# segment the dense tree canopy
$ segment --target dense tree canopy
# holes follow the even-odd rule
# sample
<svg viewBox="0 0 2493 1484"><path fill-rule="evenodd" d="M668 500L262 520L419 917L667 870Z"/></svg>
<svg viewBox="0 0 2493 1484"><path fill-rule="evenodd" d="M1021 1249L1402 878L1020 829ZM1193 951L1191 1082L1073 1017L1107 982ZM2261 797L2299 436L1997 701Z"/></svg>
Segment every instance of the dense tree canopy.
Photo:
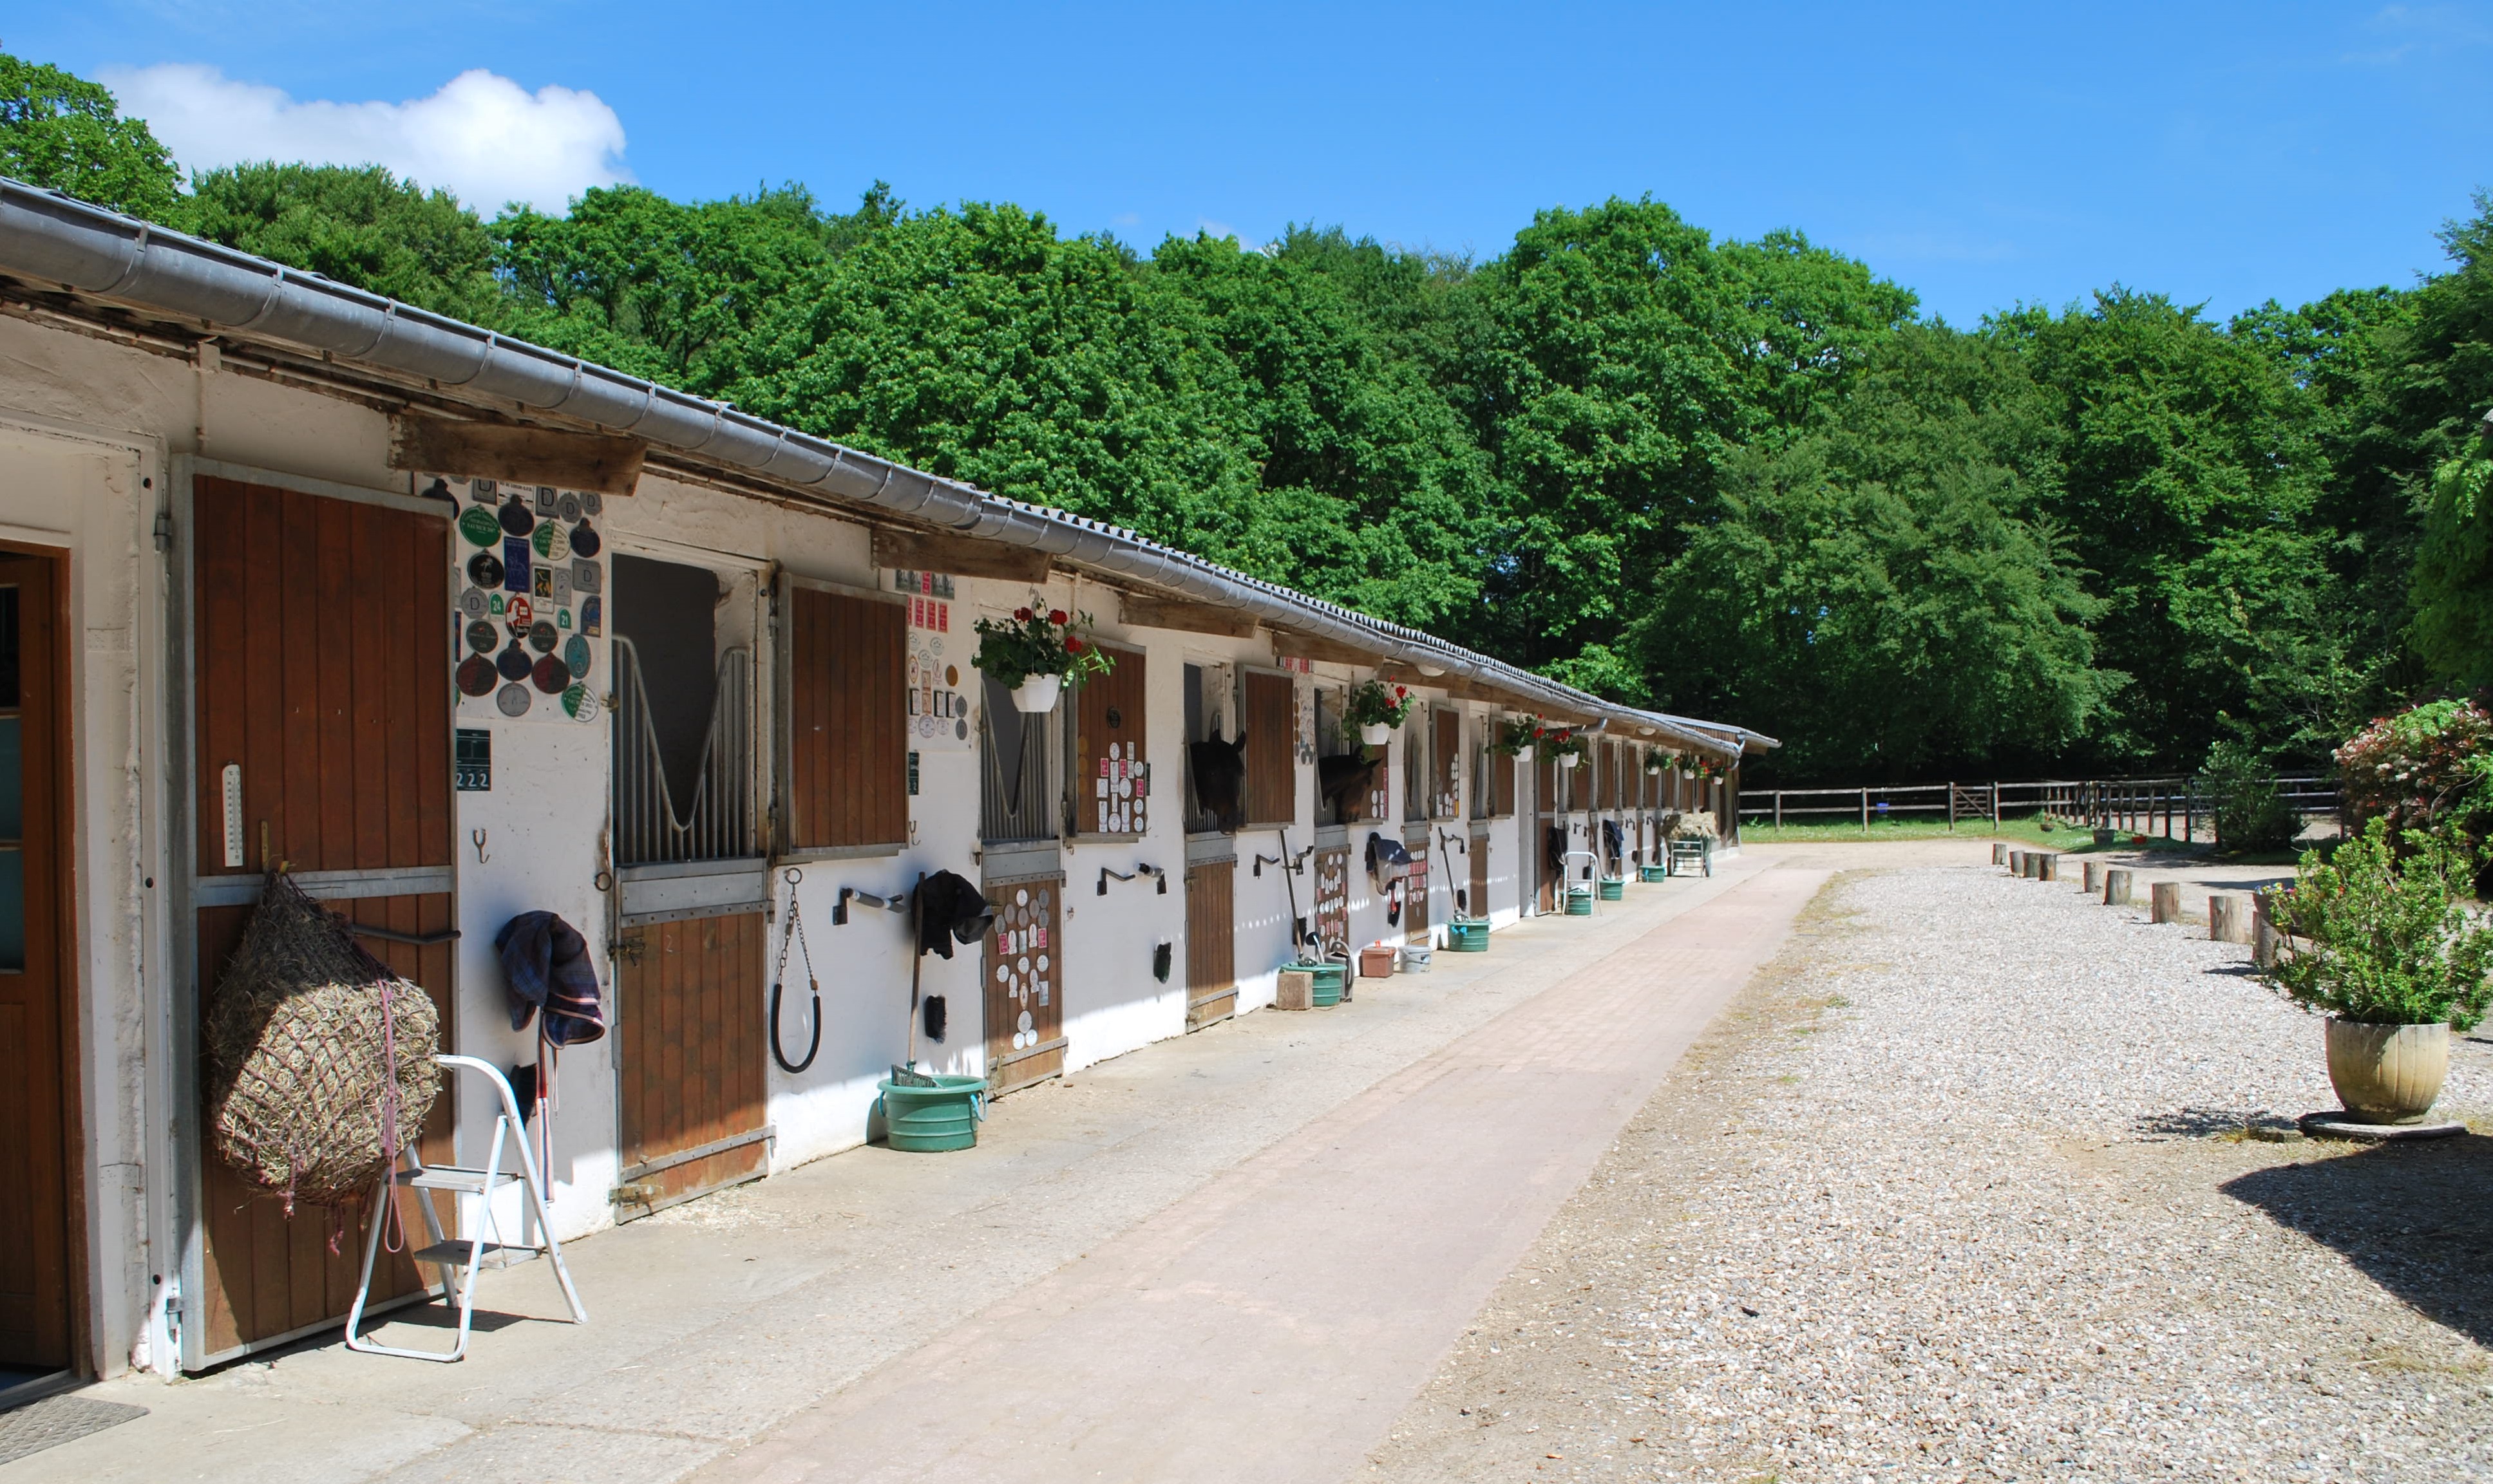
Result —
<svg viewBox="0 0 2493 1484"><path fill-rule="evenodd" d="M560 216L515 208L486 221L445 193L378 169L260 163L182 179L165 150L96 84L0 53L0 170L706 395L1006 494L1095 516L1621 697L1757 726L1791 744L1764 767L1781 778L1862 780L2046 767L2191 768L2210 754L2318 763L2370 713L2441 688L2493 685L2493 524L2478 421L2493 401L2493 197L2443 234L2449 269L2410 287L2353 287L2294 309L2271 302L2223 324L2153 291L2115 286L2067 309L2016 306L1964 330L1921 317L1912 292L1794 231L1720 241L1649 197L1541 211L1498 255L1475 262L1304 226L1260 249L1208 236L1164 241L1147 254L1005 202L909 209L880 183L841 213L795 184L717 201L676 202L637 187L588 191Z"/></svg>

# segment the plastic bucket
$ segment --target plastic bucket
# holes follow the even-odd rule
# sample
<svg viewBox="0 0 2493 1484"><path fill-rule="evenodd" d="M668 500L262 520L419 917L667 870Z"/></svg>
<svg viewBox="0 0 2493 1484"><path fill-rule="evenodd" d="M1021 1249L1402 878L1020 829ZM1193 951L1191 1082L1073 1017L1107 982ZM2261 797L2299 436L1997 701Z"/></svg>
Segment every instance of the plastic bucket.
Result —
<svg viewBox="0 0 2493 1484"><path fill-rule="evenodd" d="M1449 952L1475 953L1487 951L1489 944L1489 924L1485 921L1457 920L1450 925Z"/></svg>
<svg viewBox="0 0 2493 1484"><path fill-rule="evenodd" d="M984 1078L959 1075L937 1075L937 1087L898 1085L886 1079L879 1083L880 1104L889 1148L910 1152L939 1152L972 1147L976 1142L976 1124L983 1115Z"/></svg>
<svg viewBox="0 0 2493 1484"><path fill-rule="evenodd" d="M1642 882L1651 883L1664 881L1668 878L1668 870L1667 866L1659 865L1646 865L1639 868L1639 877Z"/></svg>
<svg viewBox="0 0 2493 1484"><path fill-rule="evenodd" d="M1407 946L1400 951L1400 971L1405 974L1429 972L1434 952L1431 948Z"/></svg>
<svg viewBox="0 0 2493 1484"><path fill-rule="evenodd" d="M1346 965L1336 961L1311 965L1300 964L1291 966L1308 970L1312 976L1311 1006L1320 1008L1338 1005L1342 996Z"/></svg>
<svg viewBox="0 0 2493 1484"><path fill-rule="evenodd" d="M1598 884L1601 901L1623 901L1624 895L1625 877L1603 877Z"/></svg>
<svg viewBox="0 0 2493 1484"><path fill-rule="evenodd" d="M1586 916L1592 915L1594 909L1593 895L1588 889L1577 887L1567 890L1564 910L1566 915Z"/></svg>

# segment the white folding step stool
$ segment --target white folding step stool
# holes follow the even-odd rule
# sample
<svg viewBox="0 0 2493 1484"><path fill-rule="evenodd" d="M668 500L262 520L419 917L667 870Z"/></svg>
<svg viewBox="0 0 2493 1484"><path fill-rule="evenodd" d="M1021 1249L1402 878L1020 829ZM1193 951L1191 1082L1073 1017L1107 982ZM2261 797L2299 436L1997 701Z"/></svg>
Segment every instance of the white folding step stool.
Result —
<svg viewBox="0 0 2493 1484"><path fill-rule="evenodd" d="M477 1272L486 1259L509 1252L542 1253L549 1261L576 1324L586 1319L548 1219L543 1186L509 1082L497 1068L476 1057L441 1054L435 1058L445 1067L478 1073L490 1083L500 1102L488 1159L482 1168L426 1167L411 1142L401 1152L405 1165L389 1171L376 1182L361 1280L346 1321L345 1343L349 1350L447 1362L462 1359L469 1340ZM431 1241L409 1255L415 1261L440 1268L446 1303L455 1300L459 1314L457 1340L451 1350L437 1351L377 1345L359 1333L391 1201L398 1186L475 1197L481 1231L468 1237L445 1238L434 1202L429 1196L418 1202ZM514 1181L524 1184L542 1245L502 1243L490 1193ZM517 1146L520 1172L504 1172L500 1164L506 1144Z"/></svg>

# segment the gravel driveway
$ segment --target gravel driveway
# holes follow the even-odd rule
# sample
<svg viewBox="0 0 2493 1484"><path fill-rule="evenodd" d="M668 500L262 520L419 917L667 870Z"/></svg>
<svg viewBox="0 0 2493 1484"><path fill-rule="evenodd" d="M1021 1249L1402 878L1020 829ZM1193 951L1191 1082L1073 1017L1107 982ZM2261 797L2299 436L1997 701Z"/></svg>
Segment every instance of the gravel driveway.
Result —
<svg viewBox="0 0 2493 1484"><path fill-rule="evenodd" d="M2295 1115L2330 1106L2318 1024L2246 976L2245 950L2090 902L2074 889L1969 865L1847 873L1819 899L1790 948L1638 1116L1372 1459L1368 1478L1513 1478L2443 1480L2493 1476L2493 1137L2357 1151L2290 1135ZM2493 1046L2459 1045L2444 1111L2493 1116Z"/></svg>

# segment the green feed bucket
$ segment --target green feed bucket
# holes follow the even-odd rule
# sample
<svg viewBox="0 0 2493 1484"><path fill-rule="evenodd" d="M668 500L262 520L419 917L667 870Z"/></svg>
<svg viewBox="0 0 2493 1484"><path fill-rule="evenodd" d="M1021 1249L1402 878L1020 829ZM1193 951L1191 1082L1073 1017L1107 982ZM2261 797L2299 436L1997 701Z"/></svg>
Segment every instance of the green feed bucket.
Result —
<svg viewBox="0 0 2493 1484"><path fill-rule="evenodd" d="M972 1147L976 1142L976 1124L983 1115L984 1078L938 1074L936 1087L898 1085L886 1079L879 1083L881 1106L889 1148L911 1152L939 1152Z"/></svg>
<svg viewBox="0 0 2493 1484"><path fill-rule="evenodd" d="M1591 916L1594 910L1593 894L1588 888L1573 887L1566 892L1564 911L1566 915Z"/></svg>
<svg viewBox="0 0 2493 1484"><path fill-rule="evenodd" d="M1659 865L1647 865L1639 868L1639 878L1642 882L1651 883L1664 881L1668 878L1668 871L1667 866Z"/></svg>
<svg viewBox="0 0 2493 1484"><path fill-rule="evenodd" d="M1605 877L1600 880L1599 891L1601 900L1613 902L1624 900L1625 877Z"/></svg>
<svg viewBox="0 0 2493 1484"><path fill-rule="evenodd" d="M1347 965L1337 962L1327 962L1314 964L1298 963L1289 967L1309 971L1312 976L1310 1006L1319 1008L1337 1006L1341 1001Z"/></svg>
<svg viewBox="0 0 2493 1484"><path fill-rule="evenodd" d="M1489 924L1484 920L1457 920L1450 924L1449 951L1460 953L1478 953L1487 951L1489 944Z"/></svg>

